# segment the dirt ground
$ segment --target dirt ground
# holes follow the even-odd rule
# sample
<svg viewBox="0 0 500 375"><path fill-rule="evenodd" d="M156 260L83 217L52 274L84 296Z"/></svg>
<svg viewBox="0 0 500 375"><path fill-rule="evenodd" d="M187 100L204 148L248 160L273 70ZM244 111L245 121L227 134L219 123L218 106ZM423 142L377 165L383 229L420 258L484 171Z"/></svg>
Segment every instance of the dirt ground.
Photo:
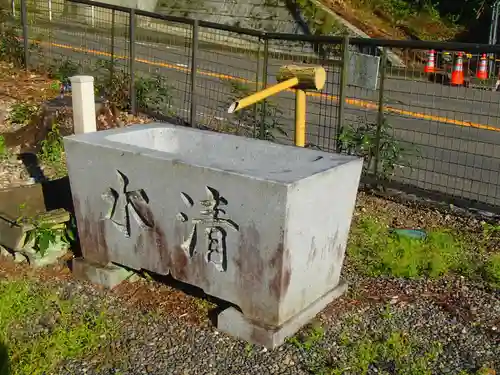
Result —
<svg viewBox="0 0 500 375"><path fill-rule="evenodd" d="M0 133L7 148L7 155L0 165L0 189L15 186L31 184L37 181L37 176L33 176L26 164L26 159L32 159L40 149L40 145L51 129L53 123L57 121L61 136L73 134L73 123L71 105L71 97L67 95L60 97L59 83L44 74L22 71L5 62L0 62ZM131 124L146 123L150 120L142 116L138 117L117 111L106 103L96 100L97 122L97 129L102 130ZM11 122L10 115L15 105L23 105L21 110L26 112L33 111L23 123ZM46 166L46 176L51 177L50 166Z"/></svg>

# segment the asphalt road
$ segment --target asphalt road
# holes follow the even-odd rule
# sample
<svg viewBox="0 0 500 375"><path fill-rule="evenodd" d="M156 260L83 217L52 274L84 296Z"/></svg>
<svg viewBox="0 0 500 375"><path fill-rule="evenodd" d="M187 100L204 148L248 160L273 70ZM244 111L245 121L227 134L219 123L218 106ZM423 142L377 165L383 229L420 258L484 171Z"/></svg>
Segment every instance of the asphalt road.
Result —
<svg viewBox="0 0 500 375"><path fill-rule="evenodd" d="M395 178L399 181L409 183L422 188L449 193L462 197L500 206L500 93L476 89L450 86L395 77L388 77L385 82L384 99L388 108L387 120L395 137L405 146L413 150L412 154L406 158L407 167L398 168ZM197 122L204 124L212 124L235 120L226 112L234 96L231 92L231 83L243 85L251 91L255 90L257 82L262 83L262 76L256 76L257 71L262 72L262 61L258 62L251 56L212 50L198 50L198 73L196 78ZM188 120L190 104L190 66L191 52L187 41L185 48L172 45L162 45L140 42L136 43L136 74L157 73L165 77L170 85L173 98L171 109L181 118ZM307 141L326 150L333 151L338 118L339 70L332 66L326 66L328 74L327 84L321 95L308 97L307 129L308 137ZM111 39L89 33L80 36L63 30L56 30L43 48L51 57L68 58L79 61L85 66L91 65L99 58L109 59ZM370 90L348 86L346 94L348 99L345 114L345 123L357 124L376 121L379 90ZM272 118L288 132L289 138L280 138L280 142L291 143L293 138L294 98L292 92L285 92L272 99L282 113ZM268 68L268 83L275 83L275 75L280 66L297 62L271 59ZM116 37L115 54L124 57L128 54L126 41ZM118 58L118 62L126 66L128 61Z"/></svg>

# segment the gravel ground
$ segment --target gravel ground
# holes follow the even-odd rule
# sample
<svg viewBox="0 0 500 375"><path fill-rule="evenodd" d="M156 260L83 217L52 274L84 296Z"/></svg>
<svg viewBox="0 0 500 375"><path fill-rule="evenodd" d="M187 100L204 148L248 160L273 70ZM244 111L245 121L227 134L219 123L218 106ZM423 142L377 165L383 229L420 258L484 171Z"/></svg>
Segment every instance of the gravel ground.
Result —
<svg viewBox="0 0 500 375"><path fill-rule="evenodd" d="M415 346L425 351L439 342L441 349L436 361L429 360L429 374L457 374L464 369L470 374L482 366L500 369L500 293L470 283L461 278L442 280L437 282L354 278L355 287L345 296L333 303L318 316L314 324L322 329L309 346L303 343L311 338L310 328L303 329L297 336L295 343L287 343L273 351L247 344L216 331L208 318L209 303L176 290L165 284L141 279L134 283L125 283L111 292L72 279L67 270L49 270L37 275L45 286L49 283L59 290L59 294L68 296L76 294L82 297L82 309L92 308L98 311L105 306L119 321L119 338L92 358L75 359L64 364L56 374L136 375L149 374L334 374L331 369L351 361L353 355L361 356L354 345L365 339L375 342L381 337L395 331L400 332ZM389 365L376 363L369 368L368 374L381 373L382 366ZM0 277L6 277L9 273L1 262ZM351 339L350 346L343 343L347 336ZM337 373L356 374L360 371L346 371Z"/></svg>

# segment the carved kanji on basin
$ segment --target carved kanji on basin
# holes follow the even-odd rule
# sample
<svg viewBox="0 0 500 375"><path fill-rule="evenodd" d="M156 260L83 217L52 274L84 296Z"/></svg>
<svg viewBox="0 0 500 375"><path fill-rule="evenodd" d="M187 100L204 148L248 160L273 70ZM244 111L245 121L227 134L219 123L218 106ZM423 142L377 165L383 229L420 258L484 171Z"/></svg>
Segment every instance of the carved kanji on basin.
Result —
<svg viewBox="0 0 500 375"><path fill-rule="evenodd" d="M115 225L117 229L124 233L126 237L130 237L130 221L131 215L136 221L140 227L152 227L152 224L148 218L141 214L141 210L137 206L147 204L149 200L144 190L140 189L133 191L128 191L129 180L121 171L117 170L116 172L119 183L119 190L109 187L102 195L103 199L109 203L109 208L104 218L111 220L110 221Z"/></svg>
<svg viewBox="0 0 500 375"><path fill-rule="evenodd" d="M202 227L206 245L205 258L207 262L213 264L219 272L226 271L227 267L227 249L226 238L229 230L237 232L239 229L238 225L230 219L222 217L226 214L225 210L220 207L227 205L227 201L220 194L216 189L206 186L207 199L203 200L199 202L203 208L199 213L201 217L191 218L184 212L177 213L177 219L182 222L191 222L192 226L188 236L183 242L181 246L184 251L191 257L195 256L198 243L199 227ZM194 200L187 194L183 192L181 195L182 200L188 209L194 208L195 204Z"/></svg>

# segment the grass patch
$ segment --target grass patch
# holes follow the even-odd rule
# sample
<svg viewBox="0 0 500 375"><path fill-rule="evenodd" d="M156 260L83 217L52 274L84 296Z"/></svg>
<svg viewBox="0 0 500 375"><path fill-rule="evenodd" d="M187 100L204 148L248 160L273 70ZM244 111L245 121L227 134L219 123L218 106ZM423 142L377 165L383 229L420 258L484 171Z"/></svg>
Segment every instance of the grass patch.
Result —
<svg viewBox="0 0 500 375"><path fill-rule="evenodd" d="M339 344L345 349L348 354L346 359L336 363L334 367L323 373L333 375L350 373L355 374L367 374L369 370L383 374L402 374L409 375L432 374L432 370L442 350L440 343L427 343L424 345L413 339L408 333L399 330L395 330L384 333L374 333L370 335L356 336L346 333L342 333Z"/></svg>
<svg viewBox="0 0 500 375"><path fill-rule="evenodd" d="M419 342L404 331L394 329L387 331L382 330L369 331L363 330L359 331L353 330L348 326L341 332L337 341L337 350L329 351L322 347L324 331L318 327L309 328L301 335L293 337L288 340L303 353L306 368L309 374L320 375L365 374L370 373L416 375L431 374L443 347L438 343ZM382 316L386 320L391 317Z"/></svg>
<svg viewBox="0 0 500 375"><path fill-rule="evenodd" d="M369 276L389 276L410 278L427 277L434 278L454 272L468 273L472 266L469 249L466 242L450 231L445 230L429 232L427 238L423 240L414 239L396 235L385 225L372 218L366 217L361 219L353 229L348 250L350 261L357 271Z"/></svg>
<svg viewBox="0 0 500 375"><path fill-rule="evenodd" d="M427 232L427 238L420 240L397 235L381 220L366 216L359 219L352 229L347 251L349 264L357 272L366 276L376 277L385 276L413 279L425 277L433 279L453 273L462 275L472 279L481 279L489 283L494 287L500 286L500 254L495 251L496 246L489 246L497 243L500 232L496 230L492 231L489 225L481 233L473 234L461 233L448 229L435 229Z"/></svg>
<svg viewBox="0 0 500 375"><path fill-rule="evenodd" d="M500 254L491 254L485 263L484 270L483 274L486 280L496 287L500 288Z"/></svg>
<svg viewBox="0 0 500 375"><path fill-rule="evenodd" d="M446 343L419 336L418 333L401 326L395 316L396 312L389 304L368 319L364 318L359 313L344 318L341 330L333 332L325 332L321 326L310 326L287 341L297 348L301 354L303 368L311 375L359 375L363 374L400 375L429 375L438 373L443 360L442 356L446 349ZM488 367L484 366L476 371L470 372L464 369L458 375L482 375L495 373ZM332 333L336 338L336 345L331 346L325 342L325 337L331 337Z"/></svg>
<svg viewBox="0 0 500 375"><path fill-rule="evenodd" d="M10 364L10 374L15 375L27 374L38 375L50 373L64 361L69 359L91 354L95 352L104 344L115 336L116 328L114 320L104 311L96 311L89 307L82 307L82 301L76 297L66 299L61 297L53 290L36 285L29 281L22 280L18 281L0 281L0 340L8 349L8 356ZM7 361L5 357L3 361L5 369ZM0 370L2 365L0 348Z"/></svg>

